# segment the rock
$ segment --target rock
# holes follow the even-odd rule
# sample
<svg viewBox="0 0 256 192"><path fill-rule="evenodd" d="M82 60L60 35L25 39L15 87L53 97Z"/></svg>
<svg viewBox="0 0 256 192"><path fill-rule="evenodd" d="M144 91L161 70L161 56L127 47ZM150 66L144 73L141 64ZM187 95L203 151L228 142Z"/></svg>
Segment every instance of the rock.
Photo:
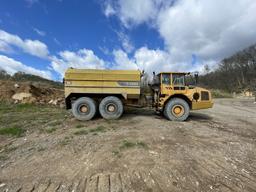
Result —
<svg viewBox="0 0 256 192"><path fill-rule="evenodd" d="M37 102L36 98L34 97L27 97L29 98L25 98L22 100L22 104L23 103L33 104Z"/></svg>
<svg viewBox="0 0 256 192"><path fill-rule="evenodd" d="M5 183L1 183L0 186L0 188L5 187L7 185Z"/></svg>
<svg viewBox="0 0 256 192"><path fill-rule="evenodd" d="M55 105L59 104L58 103L58 100L54 100L52 104Z"/></svg>
<svg viewBox="0 0 256 192"><path fill-rule="evenodd" d="M16 83L14 86L16 89L20 87L19 84Z"/></svg>
<svg viewBox="0 0 256 192"><path fill-rule="evenodd" d="M154 155L158 155L158 153L154 151L149 151L150 154Z"/></svg>
<svg viewBox="0 0 256 192"><path fill-rule="evenodd" d="M25 98L33 97L32 96L32 94L30 93L20 92L22 93L17 93L12 96L12 99L15 100L21 101Z"/></svg>
<svg viewBox="0 0 256 192"><path fill-rule="evenodd" d="M60 102L64 99L61 98L58 98L57 101Z"/></svg>

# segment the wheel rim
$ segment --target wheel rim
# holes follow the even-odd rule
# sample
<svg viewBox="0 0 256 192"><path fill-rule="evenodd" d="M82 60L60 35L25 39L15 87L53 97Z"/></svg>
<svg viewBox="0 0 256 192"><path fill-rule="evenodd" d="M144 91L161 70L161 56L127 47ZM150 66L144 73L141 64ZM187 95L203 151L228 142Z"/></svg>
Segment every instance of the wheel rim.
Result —
<svg viewBox="0 0 256 192"><path fill-rule="evenodd" d="M79 112L83 114L86 114L90 112L90 109L88 105L84 104L83 104L79 106Z"/></svg>
<svg viewBox="0 0 256 192"><path fill-rule="evenodd" d="M115 113L117 109L117 107L114 103L110 103L106 105L106 111L109 113Z"/></svg>
<svg viewBox="0 0 256 192"><path fill-rule="evenodd" d="M184 113L185 111L183 106L181 105L174 105L172 109L172 114L177 117L182 117L180 116L184 115Z"/></svg>

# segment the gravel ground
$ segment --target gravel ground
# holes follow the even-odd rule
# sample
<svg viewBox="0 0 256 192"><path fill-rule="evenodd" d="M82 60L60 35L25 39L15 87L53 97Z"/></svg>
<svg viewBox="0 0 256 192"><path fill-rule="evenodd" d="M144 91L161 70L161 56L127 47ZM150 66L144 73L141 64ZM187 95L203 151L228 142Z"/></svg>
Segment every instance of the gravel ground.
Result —
<svg viewBox="0 0 256 192"><path fill-rule="evenodd" d="M0 191L86 191L91 192L96 191L121 192L132 191L141 192L178 191L256 191L256 106L251 99L217 99L213 109L192 112L187 122L171 122L157 115L151 109L127 109L121 119L116 121L107 121L98 117L88 122L80 122L76 120L65 110L51 107L27 105L20 105L16 106L1 104L0 109L0 146Z"/></svg>

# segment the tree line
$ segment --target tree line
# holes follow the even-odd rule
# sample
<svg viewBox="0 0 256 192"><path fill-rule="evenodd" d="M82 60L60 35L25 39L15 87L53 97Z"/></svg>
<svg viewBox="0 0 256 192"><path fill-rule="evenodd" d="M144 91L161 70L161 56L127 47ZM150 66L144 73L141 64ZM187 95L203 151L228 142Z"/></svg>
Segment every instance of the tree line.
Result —
<svg viewBox="0 0 256 192"><path fill-rule="evenodd" d="M240 92L245 90L256 91L256 45L255 45L237 53L229 58L225 59L219 64L217 69L211 72L209 68L206 64L205 69L206 74L199 77L199 79L201 84L209 88L222 90L230 92Z"/></svg>

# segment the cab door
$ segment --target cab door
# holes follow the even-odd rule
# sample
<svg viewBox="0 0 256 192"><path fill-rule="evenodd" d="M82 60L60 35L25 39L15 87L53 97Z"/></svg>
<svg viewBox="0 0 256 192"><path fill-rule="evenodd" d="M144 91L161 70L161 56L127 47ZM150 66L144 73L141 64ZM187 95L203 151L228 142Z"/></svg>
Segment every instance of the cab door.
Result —
<svg viewBox="0 0 256 192"><path fill-rule="evenodd" d="M165 95L169 95L171 91L172 87L171 86L171 74L169 73L165 73L161 74L161 94Z"/></svg>
<svg viewBox="0 0 256 192"><path fill-rule="evenodd" d="M185 94L187 90L185 84L185 74L179 73L173 73L172 76L172 85L174 93L183 94Z"/></svg>

